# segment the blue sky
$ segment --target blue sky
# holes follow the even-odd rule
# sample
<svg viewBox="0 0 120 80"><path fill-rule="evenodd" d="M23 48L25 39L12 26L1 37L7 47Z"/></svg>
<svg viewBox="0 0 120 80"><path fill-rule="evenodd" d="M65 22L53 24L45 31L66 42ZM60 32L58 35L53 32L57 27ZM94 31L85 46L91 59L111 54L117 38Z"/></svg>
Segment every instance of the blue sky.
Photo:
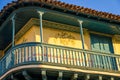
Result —
<svg viewBox="0 0 120 80"><path fill-rule="evenodd" d="M88 8L94 9L100 11L112 13L118 15L120 15L120 0L60 0L67 3L74 4ZM3 7L3 6L12 1L13 0L0 0L0 11Z"/></svg>

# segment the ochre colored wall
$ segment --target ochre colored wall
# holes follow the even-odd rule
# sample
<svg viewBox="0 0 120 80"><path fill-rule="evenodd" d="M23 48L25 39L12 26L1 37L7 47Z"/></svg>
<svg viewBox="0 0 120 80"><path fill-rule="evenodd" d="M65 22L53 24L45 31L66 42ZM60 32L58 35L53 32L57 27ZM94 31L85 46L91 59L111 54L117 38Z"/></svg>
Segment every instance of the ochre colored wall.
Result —
<svg viewBox="0 0 120 80"><path fill-rule="evenodd" d="M73 32L62 30L50 28L44 27L43 30L43 42L46 43L51 44L64 46L76 48L82 49L82 45L80 35L80 33ZM84 29L84 33L85 45L85 49L90 49L90 40L89 36L90 38L88 30ZM69 55L58 52L57 51L57 55L56 54L52 54L55 53L56 53L56 50L54 50L54 52L51 53L51 50L50 53L48 48L49 55L48 53L48 62L50 59L56 59L55 62L56 60L57 62L57 56L58 54L60 58L60 54L64 55L64 57L69 56ZM40 30L38 26L32 26L35 28L36 34L36 42L40 42L40 35L39 37L40 33ZM71 62L71 60L69 57L68 60L69 63L65 62L65 64L70 64L70 62L72 65L73 61L72 64ZM58 64L59 62L60 64L60 60L58 60ZM77 62L76 60L78 59L73 60L76 62ZM72 55L72 51L70 52L71 54ZM76 55L74 54L73 54L74 57ZM66 61L66 58L63 59ZM79 54L77 53L75 54L77 55ZM49 56L50 54L51 56L50 58ZM81 55L83 56L82 52ZM76 63L75 65L77 65ZM63 64L63 61L62 62Z"/></svg>
<svg viewBox="0 0 120 80"><path fill-rule="evenodd" d="M36 32L34 27L31 27L22 37L15 42L16 45L19 44L27 42L35 42L35 32Z"/></svg>
<svg viewBox="0 0 120 80"><path fill-rule="evenodd" d="M43 30L43 42L45 43L58 45L71 47L78 48L82 48L82 45L80 35L79 33L73 32L62 30L55 29L51 28L44 27ZM34 26L30 28L20 39L16 41L16 44L20 44L26 42L40 42L40 31L39 26ZM90 33L106 36L111 37L113 42L114 53L116 54L120 54L119 45L120 47L120 35L114 35L114 36L101 33L94 32L90 32ZM85 42L84 46L85 44L85 49L89 49L89 50L91 49L90 42L90 35L88 30L86 29L84 29L84 38Z"/></svg>
<svg viewBox="0 0 120 80"><path fill-rule="evenodd" d="M73 32L62 30L56 29L45 27L43 29L43 42L45 43L58 45L72 47L76 48L80 48L81 50L82 46L80 35L79 33ZM113 42L114 53L116 54L120 54L119 45L120 47L120 40L118 38L118 34L117 36L115 35L116 36L104 34L102 33L92 32L86 29L83 30L84 34L85 45L84 43L85 47L85 49L89 49L89 50L91 49L90 42L90 33L101 35L111 37ZM27 42L40 42L40 30L39 26L32 26L17 42L16 40L16 44L19 44ZM48 57L48 60L52 58L50 57ZM87 64L89 64L89 61L87 61ZM86 56L89 57L89 56L90 55ZM63 55L66 56L68 55ZM59 52L58 54L60 54ZM117 63L118 65L118 62Z"/></svg>
<svg viewBox="0 0 120 80"><path fill-rule="evenodd" d="M85 49L91 50L89 49L91 49L90 40L90 34L88 30L86 29L83 30L84 36L85 45L84 43L85 47Z"/></svg>
<svg viewBox="0 0 120 80"><path fill-rule="evenodd" d="M120 35L114 35L113 38L113 43L114 49L114 53L120 55ZM119 58L116 59L117 65L119 65L120 63L119 64L120 59ZM120 70L120 66L118 66L118 67L119 72Z"/></svg>
<svg viewBox="0 0 120 80"><path fill-rule="evenodd" d="M79 33L73 32L62 30L55 29L51 28L44 27L43 30L43 42L45 43L58 45L72 47L76 48L80 48L81 50L82 46L80 35ZM86 31L84 33L85 43L84 46L85 44L85 49L90 49L90 43L89 32L87 30L83 30ZM40 35L39 37L40 32L39 27L35 26L34 26L36 33L35 37L36 35L36 42L40 42Z"/></svg>
<svg viewBox="0 0 120 80"><path fill-rule="evenodd" d="M113 38L113 42L114 50L115 54L119 54L120 56L120 35L114 35Z"/></svg>
<svg viewBox="0 0 120 80"><path fill-rule="evenodd" d="M55 29L51 28L44 27L43 30L43 42L45 43L58 45L71 47L78 48L82 48L82 45L80 35L79 33L73 32L62 30ZM39 26L34 26L30 28L20 39L16 41L16 44L20 44L26 42L40 42L40 31ZM115 54L120 54L119 45L120 47L120 35L116 35L114 36L101 33L93 32L91 33L96 34L110 37L112 38L114 51ZM85 49L89 49L89 50L91 49L90 42L90 35L88 30L86 29L83 30L84 34L85 45L84 43L85 47Z"/></svg>

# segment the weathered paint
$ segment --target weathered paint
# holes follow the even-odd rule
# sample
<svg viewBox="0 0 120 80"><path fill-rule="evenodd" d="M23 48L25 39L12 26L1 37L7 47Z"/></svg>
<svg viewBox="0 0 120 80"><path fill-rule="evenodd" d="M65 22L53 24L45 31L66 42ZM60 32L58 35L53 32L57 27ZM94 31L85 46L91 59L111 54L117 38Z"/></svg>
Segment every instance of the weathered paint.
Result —
<svg viewBox="0 0 120 80"><path fill-rule="evenodd" d="M114 35L112 40L113 42L114 49L114 53L120 55L120 35ZM117 65L119 65L120 65L119 61L120 61L119 57L117 60L116 58ZM120 67L118 66L118 70L120 70Z"/></svg>
<svg viewBox="0 0 120 80"><path fill-rule="evenodd" d="M72 32L68 31L55 29L51 28L44 27L43 30L43 34L44 38L43 36L43 42L46 43L58 45L72 47L76 48L80 48L81 50L82 46L80 35L79 33ZM89 31L88 33L86 29L84 34L85 38L85 49L89 49L90 47L89 43L90 43L89 35ZM36 38L36 42L39 42L40 38L39 33L39 27L35 26L33 27L35 27L36 35L35 34Z"/></svg>
<svg viewBox="0 0 120 80"><path fill-rule="evenodd" d="M16 41L16 45L19 44L29 42L35 42L35 34L36 32L34 27L31 27L21 38Z"/></svg>
<svg viewBox="0 0 120 80"><path fill-rule="evenodd" d="M102 33L91 31L89 31L90 33L99 35L103 36L110 37L112 38L112 42L113 46L114 54L116 54L120 55L120 48L119 50L120 42L120 35L111 35Z"/></svg>
<svg viewBox="0 0 120 80"><path fill-rule="evenodd" d="M59 45L64 46L77 48L82 49L82 45L80 37L80 34L75 32L73 32L62 30L50 28L44 27L43 30L43 42L45 43ZM35 26L31 27L20 39L17 40L19 41L16 41L16 45L19 44L27 42L40 42L40 31L39 26ZM85 29L84 28L85 33L84 31L85 41L85 49L89 49L90 47L90 43L89 32ZM53 57L51 58L56 58L54 57L58 55L62 53L58 52L57 53L59 54L54 54L56 51L56 49L54 49L51 54L52 55ZM69 54L65 54L65 53L64 51L62 55L64 55L65 59L68 59L65 57L69 56ZM71 58L69 58L69 63L65 62L65 64L73 64L74 62L71 63ZM75 53L71 51L70 50L70 54L74 56ZM51 57L49 55L51 55L49 54L48 54L49 57L48 58L49 62ZM84 54L81 53L81 58ZM84 56L82 61L81 59L82 63L84 60ZM89 64L88 60L87 59L87 64ZM80 64L84 66L86 64ZM73 60L76 62L77 59ZM79 54L77 53L75 54L77 55ZM60 63L59 59L58 62L59 63ZM38 51L38 49L35 50ZM49 52L51 51L49 50L48 50ZM74 64L77 65L77 63ZM28 55L27 53L26 56ZM38 56L37 54L36 56ZM59 55L58 57L60 57ZM37 59L38 61L38 58Z"/></svg>
<svg viewBox="0 0 120 80"><path fill-rule="evenodd" d="M114 50L115 54L119 54L120 56L120 35L114 35L113 38L113 42Z"/></svg>

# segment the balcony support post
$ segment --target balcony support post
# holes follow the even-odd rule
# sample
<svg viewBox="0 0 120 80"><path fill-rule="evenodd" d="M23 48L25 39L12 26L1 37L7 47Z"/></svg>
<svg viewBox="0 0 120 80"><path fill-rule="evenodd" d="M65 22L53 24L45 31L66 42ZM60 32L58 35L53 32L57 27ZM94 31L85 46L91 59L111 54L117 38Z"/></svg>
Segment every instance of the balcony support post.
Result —
<svg viewBox="0 0 120 80"><path fill-rule="evenodd" d="M85 49L84 44L84 40L83 29L82 25L83 21L78 20L80 27L80 35L82 43L82 49Z"/></svg>
<svg viewBox="0 0 120 80"><path fill-rule="evenodd" d="M42 80L47 80L46 71L47 70L42 70L41 72L42 76Z"/></svg>
<svg viewBox="0 0 120 80"><path fill-rule="evenodd" d="M43 26L42 21L42 17L44 13L44 12L37 10L37 12L39 15L40 28L40 36L41 48L42 57L42 61L44 61L44 50L42 45L43 41Z"/></svg>
<svg viewBox="0 0 120 80"><path fill-rule="evenodd" d="M85 49L84 44L84 40L83 29L82 25L83 21L79 20L78 20L80 27L80 35L82 43L82 49ZM84 59L83 66L87 66L86 61L86 55L83 51Z"/></svg>
<svg viewBox="0 0 120 80"><path fill-rule="evenodd" d="M75 73L72 77L71 80L77 80L78 76L79 75Z"/></svg>
<svg viewBox="0 0 120 80"><path fill-rule="evenodd" d="M40 42L43 43L43 28L42 21L42 17L44 13L45 12L37 11L39 15L40 23Z"/></svg>
<svg viewBox="0 0 120 80"><path fill-rule="evenodd" d="M15 15L17 14L14 14L11 19L12 21L12 47L14 47L15 42L14 38L15 40Z"/></svg>
<svg viewBox="0 0 120 80"><path fill-rule="evenodd" d="M59 72L58 77L58 79L56 80L62 80L63 74L63 72Z"/></svg>

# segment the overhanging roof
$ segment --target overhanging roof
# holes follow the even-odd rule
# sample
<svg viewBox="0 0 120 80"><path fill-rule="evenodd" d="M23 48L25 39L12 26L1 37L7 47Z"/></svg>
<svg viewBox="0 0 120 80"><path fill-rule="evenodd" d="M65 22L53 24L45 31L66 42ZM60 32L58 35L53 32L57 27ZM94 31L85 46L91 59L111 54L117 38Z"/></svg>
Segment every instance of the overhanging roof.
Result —
<svg viewBox="0 0 120 80"><path fill-rule="evenodd" d="M1 10L0 15L0 25L2 24L4 20L8 17L11 12L21 7L30 6L46 7L55 10L53 9L57 10L56 9L63 11L61 12L70 13L78 16L80 15L81 17L81 15L85 17L94 18L92 19L97 19L105 21L110 21L108 22L113 23L120 24L120 15L116 15L109 13L98 11L87 8L86 8L79 6L71 4L68 4L60 1L54 0L18 0L16 1L11 2L13 3L9 3Z"/></svg>
<svg viewBox="0 0 120 80"><path fill-rule="evenodd" d="M3 49L11 42L12 38L12 27L11 20L8 20L9 17L12 13L19 10L20 9L24 9L16 14L15 23L16 27L15 32L16 34L27 22L29 20L32 18L38 18L39 20L39 15L37 13L34 9L39 8L40 10L44 8L45 9L49 10L48 12L43 15L43 19L46 20L52 21L64 24L72 25L78 27L79 27L79 24L75 18L71 18L71 16L79 18L82 20L83 20L83 27L88 29L91 30L104 33L111 34L120 34L119 28L120 22L120 16L115 15L107 13L102 12L102 13L94 10L89 9L74 5L67 4L59 1L51 0L17 0L19 1L14 1L6 6L4 8L1 12L0 15L0 49ZM6 20L7 20L9 21L5 23ZM28 9L25 8L29 7L28 8ZM110 15L109 16L109 17L106 16ZM61 13L56 13L59 12ZM102 14L104 15L99 15ZM4 23L4 27L3 25Z"/></svg>

